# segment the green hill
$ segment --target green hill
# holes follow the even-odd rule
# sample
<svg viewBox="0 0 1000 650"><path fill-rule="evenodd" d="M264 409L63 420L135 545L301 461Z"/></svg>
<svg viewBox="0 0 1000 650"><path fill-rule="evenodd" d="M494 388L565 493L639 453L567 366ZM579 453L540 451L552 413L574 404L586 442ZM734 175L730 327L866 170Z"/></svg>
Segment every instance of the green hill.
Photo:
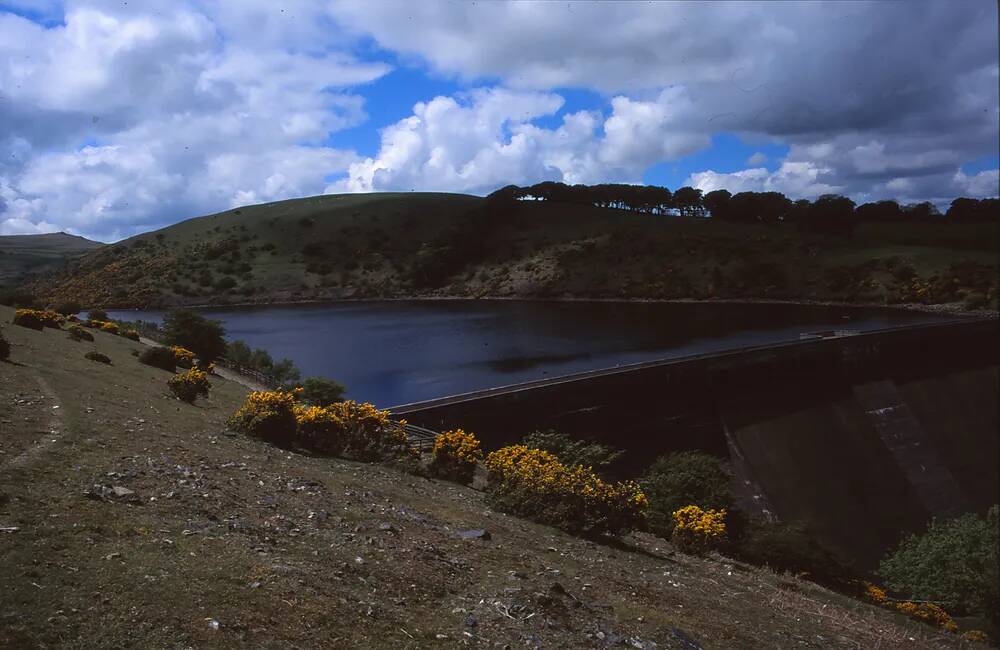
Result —
<svg viewBox="0 0 1000 650"><path fill-rule="evenodd" d="M103 246L103 244L80 237L61 232L50 234L0 236L0 286L14 283L29 273L35 273L57 269L68 259Z"/></svg>
<svg viewBox="0 0 1000 650"><path fill-rule="evenodd" d="M36 280L34 290L46 302L72 298L93 306L137 307L402 297L463 297L811 300L887 304L922 303L996 309L998 223L862 223L850 238L806 232L790 224L746 224L690 217L674 217L551 202L523 201L497 211L483 198L455 194L389 193L321 196L246 207L193 219L96 250L73 262L67 270Z"/></svg>

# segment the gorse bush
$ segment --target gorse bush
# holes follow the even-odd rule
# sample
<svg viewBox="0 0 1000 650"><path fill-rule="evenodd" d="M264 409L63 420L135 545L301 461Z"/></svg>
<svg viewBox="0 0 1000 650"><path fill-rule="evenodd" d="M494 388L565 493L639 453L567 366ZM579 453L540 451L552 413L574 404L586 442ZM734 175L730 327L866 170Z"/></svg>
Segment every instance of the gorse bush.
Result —
<svg viewBox="0 0 1000 650"><path fill-rule="evenodd" d="M483 456L479 440L472 434L460 429L443 432L436 436L429 468L433 475L467 485L472 482L477 464L482 460Z"/></svg>
<svg viewBox="0 0 1000 650"><path fill-rule="evenodd" d="M571 466L579 465L591 468L599 472L604 471L623 455L623 451L593 441L573 439L569 435L552 430L532 432L524 438L523 444L529 447L544 450L556 456L564 465Z"/></svg>
<svg viewBox="0 0 1000 650"><path fill-rule="evenodd" d="M176 371L176 359L174 353L170 348L157 346L145 349L139 355L138 360L143 364L162 369L171 372Z"/></svg>
<svg viewBox="0 0 1000 650"><path fill-rule="evenodd" d="M704 508L719 510L731 508L733 502L730 490L730 478L719 459L703 452L687 451L659 457L647 470L640 482L650 501L649 516L649 527L651 531L666 538L671 536L675 523L673 513L690 504L698 504Z"/></svg>
<svg viewBox="0 0 1000 650"><path fill-rule="evenodd" d="M641 527L648 500L635 482L609 483L602 480L590 469L582 466L566 467L551 453L521 445L515 445L496 450L486 457L485 466L488 471L488 497L498 509L577 533L600 534L617 534Z"/></svg>
<svg viewBox="0 0 1000 650"><path fill-rule="evenodd" d="M91 342L95 340L92 334L79 324L73 323L75 324L70 325L67 331L70 339L77 341L86 341Z"/></svg>
<svg viewBox="0 0 1000 650"><path fill-rule="evenodd" d="M917 603L907 601L895 603L895 609L900 612L910 617L930 625L944 629L953 632L957 631L958 627L949 614L941 607L933 603L929 603L925 602Z"/></svg>
<svg viewBox="0 0 1000 650"><path fill-rule="evenodd" d="M117 323L110 321L105 321L98 324L98 328L102 331L117 335L119 332L119 327Z"/></svg>
<svg viewBox="0 0 1000 650"><path fill-rule="evenodd" d="M970 513L944 522L933 521L923 534L909 536L881 561L878 572L890 589L911 599L934 601L949 610L964 614L971 613L988 615L996 622L1000 608L1000 567L998 563L998 545L1000 541L1000 506L994 505L985 518Z"/></svg>
<svg viewBox="0 0 1000 650"><path fill-rule="evenodd" d="M208 397L211 385L205 372L194 368L191 368L182 373L170 378L167 383L170 390L179 400L189 403L193 403L199 396L204 397Z"/></svg>
<svg viewBox="0 0 1000 650"><path fill-rule="evenodd" d="M256 391L250 393L243 405L228 419L227 424L232 430L282 446L290 446L295 440L297 425L294 409L296 400L295 392L277 391Z"/></svg>
<svg viewBox="0 0 1000 650"><path fill-rule="evenodd" d="M230 429L286 447L297 446L319 453L345 456L364 461L382 460L409 456L413 453L401 424L390 420L388 411L376 409L372 404L349 401L335 403L324 407L299 405L297 401L301 394L301 388L290 391L271 391L253 392L227 423Z"/></svg>
<svg viewBox="0 0 1000 650"><path fill-rule="evenodd" d="M726 509L716 510L711 509L705 510L696 505L689 505L679 509L672 514L674 524L671 539L672 543L680 549L689 552L699 553L712 549L718 549L725 543L727 530L725 521L726 515Z"/></svg>
<svg viewBox="0 0 1000 650"><path fill-rule="evenodd" d="M195 353L180 346L172 346L170 350L174 357L176 366L182 368L192 368L194 365L195 357Z"/></svg>
<svg viewBox="0 0 1000 650"><path fill-rule="evenodd" d="M29 309L16 309L13 324L40 331L45 327L60 329L65 320L63 316L53 311Z"/></svg>
<svg viewBox="0 0 1000 650"><path fill-rule="evenodd" d="M125 328L121 330L120 334L124 337L134 341L140 341L140 335L139 331L133 328Z"/></svg>

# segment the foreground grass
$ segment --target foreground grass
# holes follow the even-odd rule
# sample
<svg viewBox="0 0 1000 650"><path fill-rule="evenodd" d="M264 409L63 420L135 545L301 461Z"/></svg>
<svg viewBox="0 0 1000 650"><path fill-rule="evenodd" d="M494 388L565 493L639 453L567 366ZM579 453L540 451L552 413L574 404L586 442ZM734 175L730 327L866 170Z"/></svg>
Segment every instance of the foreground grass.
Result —
<svg viewBox="0 0 1000 650"><path fill-rule="evenodd" d="M191 406L169 398L166 372L140 365L130 353L137 344L98 331L95 343L74 343L59 331L36 332L8 325L13 310L0 307L0 322L13 346L12 363L0 363L0 524L0 572L0 648L373 647L605 647L766 648L960 647L961 640L791 577L772 574L719 557L700 559L675 553L668 543L641 533L613 545L597 544L491 511L477 490L408 475L390 468L294 454L224 432L224 420L244 398L245 388L214 377L211 398ZM91 499L95 485L131 489L135 495ZM82 358L94 347L113 359L109 367ZM458 530L487 528L492 539L462 539Z"/></svg>

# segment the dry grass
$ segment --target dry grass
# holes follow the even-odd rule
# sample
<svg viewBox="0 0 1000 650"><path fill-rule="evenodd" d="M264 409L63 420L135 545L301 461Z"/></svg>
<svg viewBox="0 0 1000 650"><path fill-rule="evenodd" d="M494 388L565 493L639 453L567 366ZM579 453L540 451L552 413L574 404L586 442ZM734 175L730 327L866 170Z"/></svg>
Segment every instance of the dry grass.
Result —
<svg viewBox="0 0 1000 650"><path fill-rule="evenodd" d="M959 639L796 579L748 567L720 557L700 559L675 553L667 542L641 533L614 545L599 544L490 511L476 489L403 474L391 468L293 454L223 432L223 421L246 394L242 387L214 377L211 398L192 406L169 397L165 372L139 364L130 352L138 344L100 332L94 344L75 343L60 331L37 332L5 325L14 363L0 364L0 528L18 530L0 535L0 648L456 647L654 647L682 647L686 637L706 648L923 648L962 647ZM93 498L96 486L128 488L132 496ZM94 346L112 358L112 366L91 363L82 355ZM457 530L486 527L492 540L460 539ZM0 322L9 322L12 310L0 307Z"/></svg>

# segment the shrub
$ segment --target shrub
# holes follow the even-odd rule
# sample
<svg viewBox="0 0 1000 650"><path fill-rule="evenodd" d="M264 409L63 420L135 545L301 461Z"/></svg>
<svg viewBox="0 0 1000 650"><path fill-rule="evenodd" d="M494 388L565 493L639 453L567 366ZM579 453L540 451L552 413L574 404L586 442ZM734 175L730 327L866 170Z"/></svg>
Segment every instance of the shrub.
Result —
<svg viewBox="0 0 1000 650"><path fill-rule="evenodd" d="M958 630L957 626L947 612L939 606L935 604L925 602L917 603L907 601L896 603L895 608L900 612L910 617L930 625L944 629L953 632Z"/></svg>
<svg viewBox="0 0 1000 650"><path fill-rule="evenodd" d="M163 330L166 341L173 345L177 345L192 351L200 358L210 363L224 354L226 347L224 338L225 330L219 321L209 320L189 310L176 310L167 314L164 319Z"/></svg>
<svg viewBox="0 0 1000 650"><path fill-rule="evenodd" d="M391 421L388 410L380 410L370 403L360 403L350 400L330 404L326 408L339 421L345 443L343 453L352 458L365 461L384 460L412 455L413 451L409 444L407 436L400 423Z"/></svg>
<svg viewBox="0 0 1000 650"><path fill-rule="evenodd" d="M194 365L195 357L195 353L180 346L172 346L170 350L174 357L176 366L182 368L192 368Z"/></svg>
<svg viewBox="0 0 1000 650"><path fill-rule="evenodd" d="M726 510L703 509L696 505L687 505L672 513L674 524L671 537L672 543L681 550L689 552L700 553L721 547L725 541L727 532L725 520Z"/></svg>
<svg viewBox="0 0 1000 650"><path fill-rule="evenodd" d="M751 564L768 567L776 571L785 571L807 576L814 581L831 586L846 587L854 577L849 569L839 561L828 551L817 543L804 526L793 523L752 521L739 539L730 539L733 543L730 551L735 557ZM736 537L735 531L731 531L731 537Z"/></svg>
<svg viewBox="0 0 1000 650"><path fill-rule="evenodd" d="M168 386L173 394L182 401L189 403L193 403L198 396L208 397L210 385L206 373L192 367L183 373L171 377L168 381Z"/></svg>
<svg viewBox="0 0 1000 650"><path fill-rule="evenodd" d="M294 411L297 428L297 441L302 447L318 453L329 455L340 455L344 450L346 443L341 422L331 410L321 406L309 406L295 405Z"/></svg>
<svg viewBox="0 0 1000 650"><path fill-rule="evenodd" d="M476 467L483 457L479 440L472 434L460 429L440 433L436 436L429 469L436 476L467 485L472 482Z"/></svg>
<svg viewBox="0 0 1000 650"><path fill-rule="evenodd" d="M108 314L105 310L101 309L92 309L88 311L88 320L93 321L97 321L104 322L109 320Z"/></svg>
<svg viewBox="0 0 1000 650"><path fill-rule="evenodd" d="M543 450L555 455L564 465L571 466L579 465L601 471L605 470L621 457L622 451L593 441L573 439L569 435L552 430L531 432L524 439L522 443L529 447Z"/></svg>
<svg viewBox="0 0 1000 650"><path fill-rule="evenodd" d="M642 524L647 503L645 495L634 482L608 483L601 480L591 469L580 466L567 468L551 453L521 445L515 445L502 448L488 455L485 462L488 473L489 500L499 509L573 532L593 534L618 534L638 527Z"/></svg>
<svg viewBox="0 0 1000 650"><path fill-rule="evenodd" d="M297 424L294 411L296 395L292 392L278 391L256 391L250 393L244 403L227 421L227 426L232 430L279 445L287 446L295 440Z"/></svg>
<svg viewBox="0 0 1000 650"><path fill-rule="evenodd" d="M98 324L98 328L102 331L117 335L119 332L119 327L117 323L109 321L105 321Z"/></svg>
<svg viewBox="0 0 1000 650"><path fill-rule="evenodd" d="M961 613L984 613L996 619L1000 608L1000 568L998 564L998 552L1000 517L1000 506L994 505L984 519L971 513L945 522L933 521L924 533L907 537L881 561L878 572L890 589L912 599L934 601L947 609Z"/></svg>
<svg viewBox="0 0 1000 650"><path fill-rule="evenodd" d="M147 348L139 355L138 360L143 364L162 369L171 372L176 371L176 362L175 357L171 349L165 347L157 346Z"/></svg>
<svg viewBox="0 0 1000 650"><path fill-rule="evenodd" d="M302 384L303 391L301 396L304 402L317 406L325 406L337 402L342 401L346 388L338 382L320 377L309 377L304 380Z"/></svg>
<svg viewBox="0 0 1000 650"><path fill-rule="evenodd" d="M10 355L11 347L8 341L3 337L2 332L0 332L0 361L4 361L8 360Z"/></svg>
<svg viewBox="0 0 1000 650"><path fill-rule="evenodd" d="M12 322L15 324L40 331L45 327L60 329L64 319L61 315L55 312L46 310L22 309L16 309L14 318Z"/></svg>
<svg viewBox="0 0 1000 650"><path fill-rule="evenodd" d="M85 329L79 324L72 324L68 329L69 338L76 341L85 341L92 342L94 339L93 335Z"/></svg>
<svg viewBox="0 0 1000 650"><path fill-rule="evenodd" d="M675 453L659 457L649 468L640 482L650 501L649 516L649 526L651 531L666 538L671 536L675 523L674 513L687 505L694 503L710 509L721 510L731 508L733 501L730 491L730 478L719 459L703 452L690 451Z"/></svg>
<svg viewBox="0 0 1000 650"><path fill-rule="evenodd" d="M103 354L95 351L92 351L85 354L85 358L93 361L102 363L107 364L111 364L110 358Z"/></svg>
<svg viewBox="0 0 1000 650"><path fill-rule="evenodd" d="M134 341L139 341L141 337L137 329L131 328L126 328L121 331L121 335L124 337Z"/></svg>
<svg viewBox="0 0 1000 650"><path fill-rule="evenodd" d="M54 309L54 311L64 316L74 315L81 311L82 307L79 303L72 301L68 301L58 304Z"/></svg>

